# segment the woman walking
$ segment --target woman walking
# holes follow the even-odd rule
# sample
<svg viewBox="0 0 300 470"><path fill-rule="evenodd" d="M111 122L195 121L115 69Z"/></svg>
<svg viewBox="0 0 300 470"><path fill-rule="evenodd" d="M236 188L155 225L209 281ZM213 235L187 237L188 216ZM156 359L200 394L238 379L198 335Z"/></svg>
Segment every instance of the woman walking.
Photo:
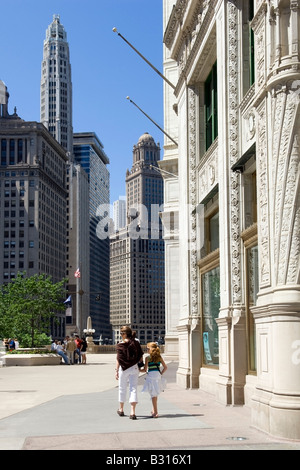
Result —
<svg viewBox="0 0 300 470"><path fill-rule="evenodd" d="M129 402L131 406L130 419L137 420L135 411L138 400L137 395L137 389L139 372L138 363L142 360L143 352L139 342L135 337L135 334L128 325L121 328L122 342L117 344L116 375L116 379L119 380L119 408L117 412L120 416L124 416L124 404L126 399L127 387L127 383L129 383Z"/></svg>
<svg viewBox="0 0 300 470"><path fill-rule="evenodd" d="M147 372L147 374L143 388L141 392L148 392L152 400L152 409L151 414L153 418L158 418L158 396L160 392L164 390L166 383L165 379L161 376L167 371L167 367L161 355L160 350L158 346L155 342L147 343L147 351L149 351L149 356L146 357L144 369L140 370ZM160 371L160 365L164 366L163 367L162 371Z"/></svg>

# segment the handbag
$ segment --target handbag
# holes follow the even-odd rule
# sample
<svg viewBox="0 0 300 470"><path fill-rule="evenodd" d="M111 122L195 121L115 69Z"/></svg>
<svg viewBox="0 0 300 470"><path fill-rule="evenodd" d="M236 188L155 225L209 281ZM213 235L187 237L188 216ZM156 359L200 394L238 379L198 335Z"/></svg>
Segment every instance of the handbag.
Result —
<svg viewBox="0 0 300 470"><path fill-rule="evenodd" d="M141 362L137 362L139 363L137 364L139 369L143 368L145 364L144 363L143 361L139 361Z"/></svg>

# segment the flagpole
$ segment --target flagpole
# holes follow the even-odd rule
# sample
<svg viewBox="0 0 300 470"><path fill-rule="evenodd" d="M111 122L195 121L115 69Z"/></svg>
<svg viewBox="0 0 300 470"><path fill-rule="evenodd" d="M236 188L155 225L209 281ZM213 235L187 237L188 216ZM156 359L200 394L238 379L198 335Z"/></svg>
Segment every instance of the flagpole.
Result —
<svg viewBox="0 0 300 470"><path fill-rule="evenodd" d="M83 304L83 296L84 292L82 289L82 275L81 277L82 271L82 267L80 262L80 265L80 285L80 293L79 291L80 297L80 316L79 333L81 338L83 328L82 326L82 322Z"/></svg>
<svg viewBox="0 0 300 470"><path fill-rule="evenodd" d="M156 72L165 82L175 90L176 87L170 81L148 60L129 42L122 34L118 32L116 27L115 26L112 30L118 34L136 53Z"/></svg>
<svg viewBox="0 0 300 470"><path fill-rule="evenodd" d="M160 130L178 147L178 145L176 141L168 134L147 114L132 100L131 100L129 96L127 96L126 99L127 99L137 108L156 126Z"/></svg>

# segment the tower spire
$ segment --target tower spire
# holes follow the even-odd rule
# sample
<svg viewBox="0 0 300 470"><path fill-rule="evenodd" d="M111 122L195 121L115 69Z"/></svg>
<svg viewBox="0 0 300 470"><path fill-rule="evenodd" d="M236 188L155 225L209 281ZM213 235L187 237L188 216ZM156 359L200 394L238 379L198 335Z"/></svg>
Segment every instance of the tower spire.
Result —
<svg viewBox="0 0 300 470"><path fill-rule="evenodd" d="M46 31L46 37L44 43L41 81L40 120L66 151L72 154L73 148L72 109L72 90L71 71L69 47L67 40L67 35L64 26L60 23L60 14L54 14L52 23L48 27Z"/></svg>

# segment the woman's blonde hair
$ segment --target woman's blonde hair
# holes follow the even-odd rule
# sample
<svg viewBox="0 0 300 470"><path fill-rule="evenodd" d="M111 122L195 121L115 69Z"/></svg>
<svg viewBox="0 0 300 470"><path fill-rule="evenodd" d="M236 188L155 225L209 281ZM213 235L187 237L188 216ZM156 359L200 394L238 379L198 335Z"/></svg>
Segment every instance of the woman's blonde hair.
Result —
<svg viewBox="0 0 300 470"><path fill-rule="evenodd" d="M155 342L151 342L147 344L147 348L149 349L150 359L150 361L157 362L161 362L161 355L160 350L158 346Z"/></svg>

